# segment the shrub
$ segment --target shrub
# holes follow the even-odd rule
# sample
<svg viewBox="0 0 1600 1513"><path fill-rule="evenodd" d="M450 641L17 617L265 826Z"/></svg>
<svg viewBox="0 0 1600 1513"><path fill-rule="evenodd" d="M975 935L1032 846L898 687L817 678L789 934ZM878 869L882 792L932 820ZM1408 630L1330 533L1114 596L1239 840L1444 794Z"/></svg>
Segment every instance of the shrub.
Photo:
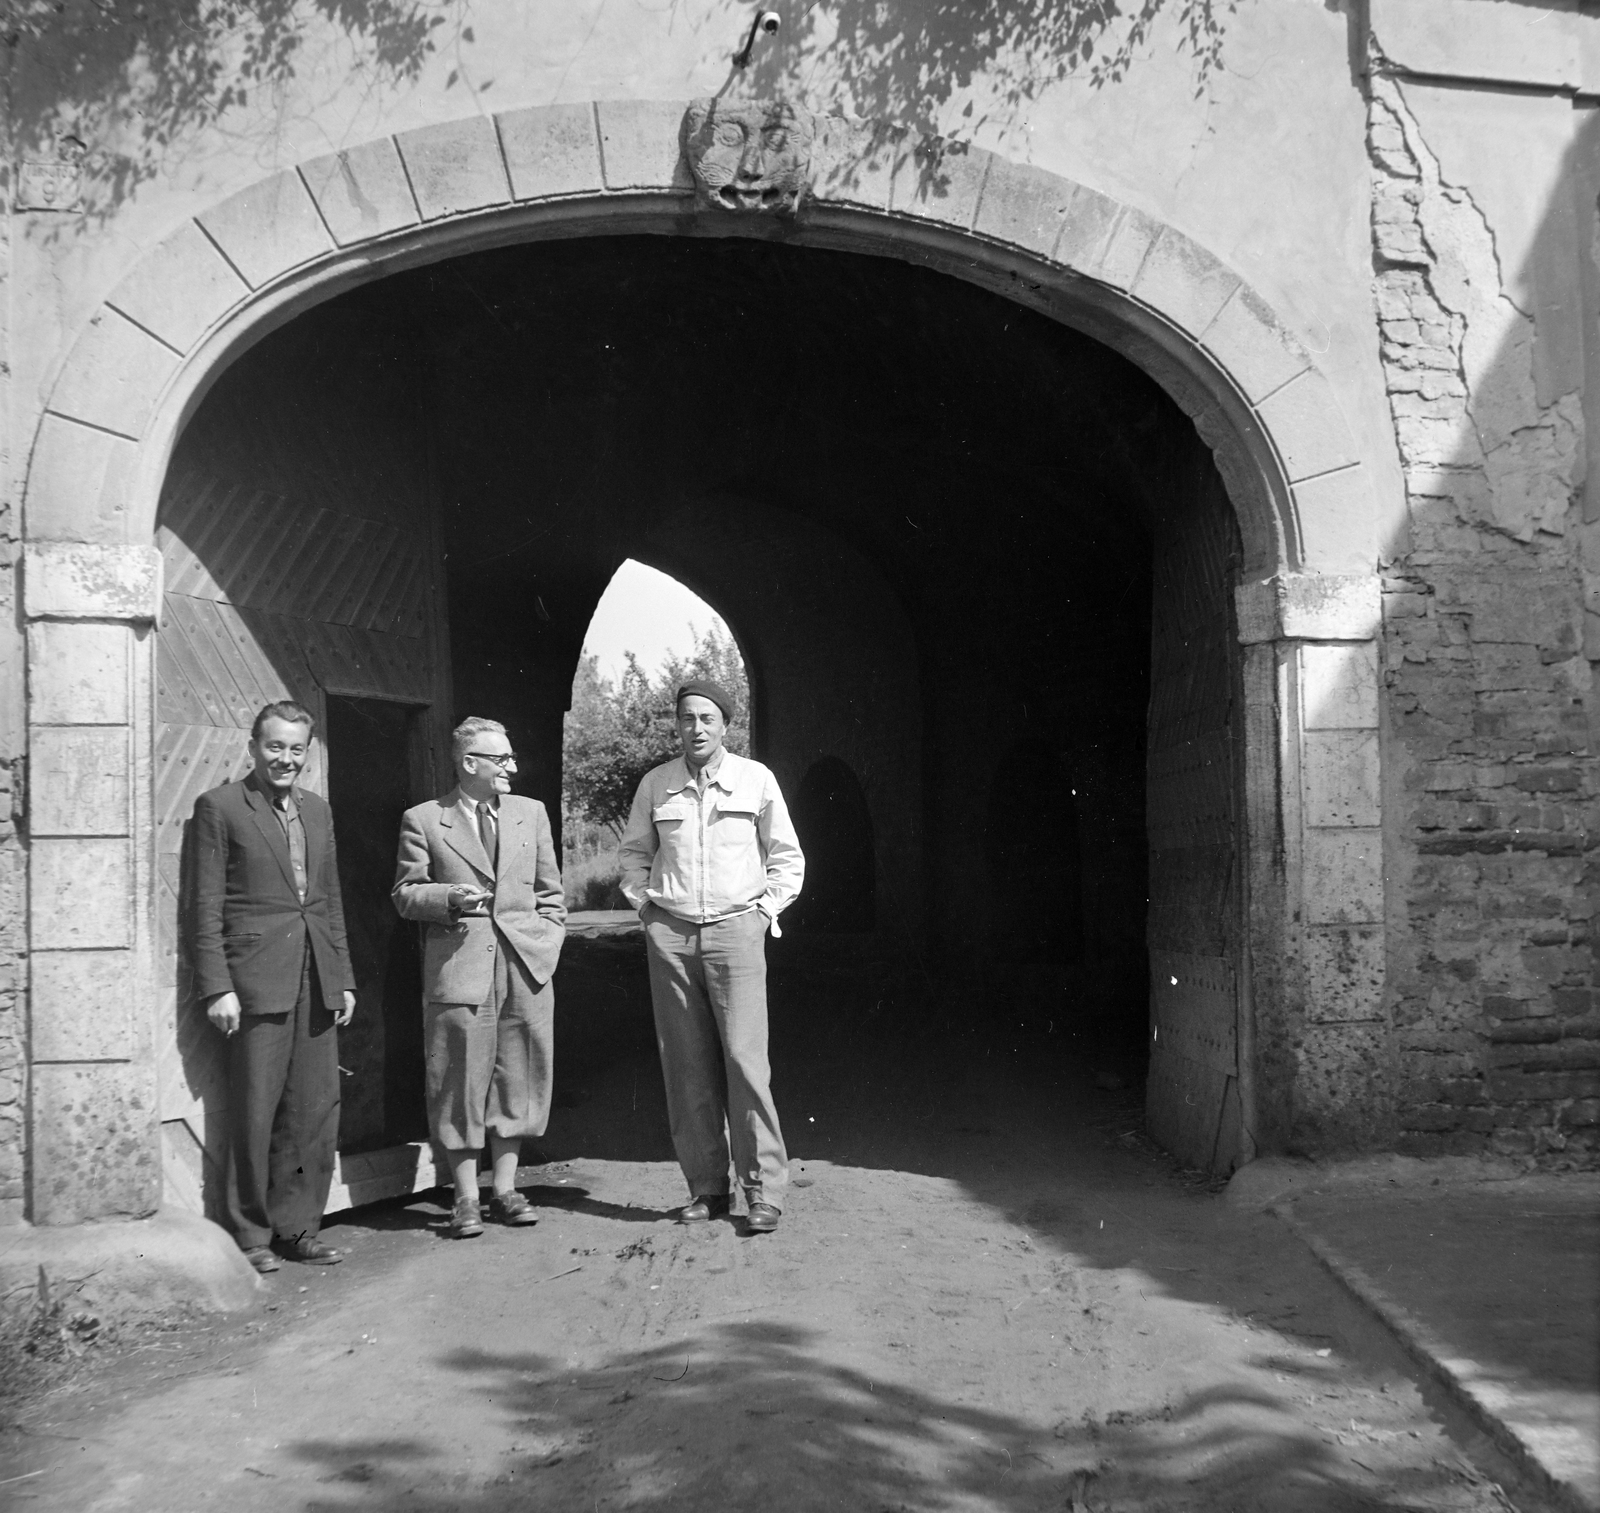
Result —
<svg viewBox="0 0 1600 1513"><path fill-rule="evenodd" d="M735 705L726 740L727 749L739 754L748 752L749 690L742 657L731 636L719 622L704 637L691 629L695 648L688 658L670 653L653 680L629 651L619 684L601 676L595 655L580 657L563 735L563 814L607 829L620 839L639 781L649 770L679 754L681 747L675 724L675 689L688 678L709 677L724 685Z"/></svg>
<svg viewBox="0 0 1600 1513"><path fill-rule="evenodd" d="M78 1360L106 1337L100 1320L88 1312L72 1308L66 1300L53 1295L46 1272L41 1265L37 1283L18 1289L0 1302L0 1403L23 1400L63 1377Z"/></svg>
<svg viewBox="0 0 1600 1513"><path fill-rule="evenodd" d="M626 909L630 907L620 889L620 865L615 850L592 856L568 868L563 876L566 904L569 911Z"/></svg>

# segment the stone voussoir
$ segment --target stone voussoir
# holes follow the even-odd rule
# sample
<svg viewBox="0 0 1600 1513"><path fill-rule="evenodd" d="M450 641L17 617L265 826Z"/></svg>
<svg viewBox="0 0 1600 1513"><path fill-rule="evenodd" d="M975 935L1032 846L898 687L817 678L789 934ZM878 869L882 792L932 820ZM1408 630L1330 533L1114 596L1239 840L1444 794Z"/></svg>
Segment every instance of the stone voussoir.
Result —
<svg viewBox="0 0 1600 1513"><path fill-rule="evenodd" d="M473 116L449 122L439 123L398 134L394 139L425 221L492 207L510 202L511 190L493 118L486 116Z"/></svg>
<svg viewBox="0 0 1600 1513"><path fill-rule="evenodd" d="M595 106L599 127L605 188L614 192L666 191L691 193L695 186L682 149L682 129L688 101L617 100L600 102Z"/></svg>
<svg viewBox="0 0 1600 1513"><path fill-rule="evenodd" d="M78 339L51 394L50 408L56 413L135 440L142 434L156 400L181 360L172 349L113 308L101 306Z"/></svg>
<svg viewBox="0 0 1600 1513"><path fill-rule="evenodd" d="M1359 454L1350 435L1331 385L1321 373L1310 367L1255 406L1281 456L1290 481L1295 484L1348 467L1359 461Z"/></svg>
<svg viewBox="0 0 1600 1513"><path fill-rule="evenodd" d="M27 489L29 535L32 539L114 544L125 543L131 531L129 490L137 456L137 444L128 438L48 412L43 418L29 465Z"/></svg>
<svg viewBox="0 0 1600 1513"><path fill-rule="evenodd" d="M1205 248L1171 226L1163 227L1146 255L1129 292L1132 296L1168 318L1181 329L1192 335L1206 330L1243 283L1241 278Z"/></svg>
<svg viewBox="0 0 1600 1513"><path fill-rule="evenodd" d="M966 230L971 228L979 211L984 185L994 155L986 150L935 138L923 138L911 152L898 157L891 187L890 208L893 213L915 217Z"/></svg>
<svg viewBox="0 0 1600 1513"><path fill-rule="evenodd" d="M1379 557L1378 540L1369 499L1376 485L1368 468L1358 464L1300 481L1291 488L1300 525L1302 564L1309 570L1328 573L1371 572Z"/></svg>
<svg viewBox="0 0 1600 1513"><path fill-rule="evenodd" d="M1214 356L1252 404L1256 404L1314 365L1302 344L1275 315L1268 303L1248 285L1242 285L1203 332L1198 333L1201 345Z"/></svg>
<svg viewBox="0 0 1600 1513"><path fill-rule="evenodd" d="M1125 293L1131 291L1164 228L1160 222L1134 207L1123 205L1118 215L1092 274L1098 280Z"/></svg>
<svg viewBox="0 0 1600 1513"><path fill-rule="evenodd" d="M421 216L394 139L385 137L301 163L299 172L335 240L343 247L418 224Z"/></svg>
<svg viewBox="0 0 1600 1513"><path fill-rule="evenodd" d="M245 188L195 217L198 223L252 288L258 289L292 269L333 251L333 243L304 181L295 170L284 170Z"/></svg>
<svg viewBox="0 0 1600 1513"><path fill-rule="evenodd" d="M143 256L113 292L106 302L178 352L187 352L198 342L200 335L250 293L248 286L196 223L189 220Z"/></svg>
<svg viewBox="0 0 1600 1513"><path fill-rule="evenodd" d="M1043 257L1051 258L1079 191L1077 184L1048 171L993 155L990 162L973 230L977 233Z"/></svg>
<svg viewBox="0 0 1600 1513"><path fill-rule="evenodd" d="M818 120L812 155L812 198L820 204L858 207L885 212L890 205L891 189L900 156L911 152L915 138L903 130L880 123L827 115Z"/></svg>
<svg viewBox="0 0 1600 1513"><path fill-rule="evenodd" d="M518 202L599 192L604 188L594 107L588 104L567 104L527 108L503 113L496 120L514 200Z"/></svg>

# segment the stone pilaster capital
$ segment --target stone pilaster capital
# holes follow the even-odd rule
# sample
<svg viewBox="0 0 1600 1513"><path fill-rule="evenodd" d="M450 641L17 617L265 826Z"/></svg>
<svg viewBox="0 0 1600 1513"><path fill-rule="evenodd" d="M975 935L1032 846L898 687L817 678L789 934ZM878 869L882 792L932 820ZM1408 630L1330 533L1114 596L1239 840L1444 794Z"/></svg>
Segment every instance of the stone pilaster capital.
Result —
<svg viewBox="0 0 1600 1513"><path fill-rule="evenodd" d="M1381 587L1378 575L1282 574L1236 586L1235 595L1239 642L1248 645L1280 640L1363 641L1375 639L1381 627Z"/></svg>
<svg viewBox="0 0 1600 1513"><path fill-rule="evenodd" d="M94 544L63 542L35 542L24 547L23 576L23 607L28 619L105 620L140 623L158 620L161 595L162 559L158 550L150 546Z"/></svg>

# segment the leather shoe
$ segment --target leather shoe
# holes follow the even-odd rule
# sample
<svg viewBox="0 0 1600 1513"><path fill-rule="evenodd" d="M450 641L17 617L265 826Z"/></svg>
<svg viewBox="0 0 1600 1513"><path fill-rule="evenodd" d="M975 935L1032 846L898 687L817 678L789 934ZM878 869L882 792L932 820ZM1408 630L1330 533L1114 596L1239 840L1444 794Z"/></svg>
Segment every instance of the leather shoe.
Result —
<svg viewBox="0 0 1600 1513"><path fill-rule="evenodd" d="M491 1202L491 1217L500 1224L515 1226L529 1226L538 1223L538 1217L528 1199L521 1193L514 1190L506 1194L495 1193Z"/></svg>
<svg viewBox="0 0 1600 1513"><path fill-rule="evenodd" d="M246 1249L243 1253L245 1258L258 1273L265 1274L277 1271L281 1268L278 1259L269 1246L258 1246Z"/></svg>
<svg viewBox="0 0 1600 1513"><path fill-rule="evenodd" d="M678 1222L683 1223L703 1222L715 1217L720 1217L728 1214L730 1206L730 1197L726 1194L699 1196L679 1211Z"/></svg>
<svg viewBox="0 0 1600 1513"><path fill-rule="evenodd" d="M457 1199L454 1205L448 1231L455 1238L467 1238L482 1235L483 1229L480 1206L477 1200L470 1198Z"/></svg>
<svg viewBox="0 0 1600 1513"><path fill-rule="evenodd" d="M342 1253L313 1236L302 1236L292 1240L278 1240L278 1247L281 1254L287 1259L310 1264L326 1265L339 1264L343 1259Z"/></svg>
<svg viewBox="0 0 1600 1513"><path fill-rule="evenodd" d="M770 1233L777 1229L781 1216L781 1211L767 1203L757 1201L749 1203L747 1215L747 1226L750 1232L759 1233Z"/></svg>

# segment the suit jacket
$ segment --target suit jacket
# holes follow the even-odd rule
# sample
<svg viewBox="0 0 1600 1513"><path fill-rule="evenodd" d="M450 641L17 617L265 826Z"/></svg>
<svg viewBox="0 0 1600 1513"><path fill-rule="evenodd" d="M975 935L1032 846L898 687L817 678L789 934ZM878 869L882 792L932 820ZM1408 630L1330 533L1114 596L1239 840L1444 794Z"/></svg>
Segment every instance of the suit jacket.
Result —
<svg viewBox="0 0 1600 1513"><path fill-rule="evenodd" d="M202 794L196 802L191 837L194 888L188 929L197 991L202 998L234 990L245 1015L292 1012L299 992L305 950L308 939L316 963L324 1003L331 1013L342 1009L342 992L356 987L348 956L331 813L326 800L298 788L295 792L305 836L307 888L304 903L297 894L288 844L281 824L253 775Z"/></svg>
<svg viewBox="0 0 1600 1513"><path fill-rule="evenodd" d="M554 974L564 936L565 909L563 889L545 805L517 795L502 795L499 802L498 865L492 870L473 816L462 807L459 787L441 800L428 801L407 811L402 820L393 899L400 916L426 925L423 968L424 1001L475 1005L486 1002L492 990L496 930L517 954L535 982L542 984ZM450 909L446 897L456 884L494 888L491 910L483 915L459 915Z"/></svg>

